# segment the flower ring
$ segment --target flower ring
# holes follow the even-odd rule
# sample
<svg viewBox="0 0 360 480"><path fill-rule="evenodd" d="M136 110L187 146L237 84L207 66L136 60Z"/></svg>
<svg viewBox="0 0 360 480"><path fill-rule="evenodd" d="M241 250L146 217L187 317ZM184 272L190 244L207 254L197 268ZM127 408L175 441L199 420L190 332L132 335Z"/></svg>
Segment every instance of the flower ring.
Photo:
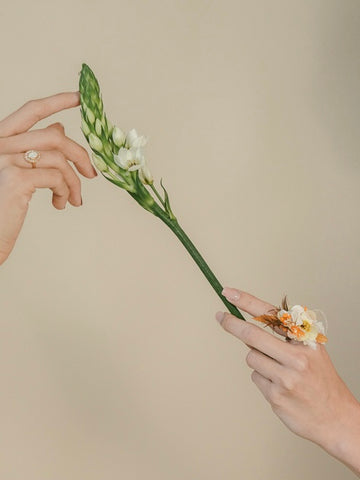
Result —
<svg viewBox="0 0 360 480"><path fill-rule="evenodd" d="M40 159L41 156L39 152L35 150L27 150L29 151L25 152L24 157L25 161L26 161L32 165L32 168L36 168L36 164Z"/></svg>
<svg viewBox="0 0 360 480"><path fill-rule="evenodd" d="M327 337L325 336L327 324L325 314L319 310L309 310L306 306L296 305L289 307L285 296L280 307L275 309L267 314L253 318L256 320L266 324L274 329L280 330L286 335L287 339L295 340L316 349L316 343L323 344L327 342Z"/></svg>

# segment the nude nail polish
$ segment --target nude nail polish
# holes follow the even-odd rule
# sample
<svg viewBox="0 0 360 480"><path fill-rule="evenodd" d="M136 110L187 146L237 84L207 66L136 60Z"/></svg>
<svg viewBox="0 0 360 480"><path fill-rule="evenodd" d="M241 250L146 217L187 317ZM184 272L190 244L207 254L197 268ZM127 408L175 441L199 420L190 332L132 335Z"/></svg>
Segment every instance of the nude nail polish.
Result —
<svg viewBox="0 0 360 480"><path fill-rule="evenodd" d="M216 313L216 317L215 315L217 321L221 324L224 318L225 313L220 311Z"/></svg>
<svg viewBox="0 0 360 480"><path fill-rule="evenodd" d="M226 287L225 287L222 292L222 295L226 297L226 299L232 302L233 301L238 301L240 298L240 294L238 290L232 288Z"/></svg>

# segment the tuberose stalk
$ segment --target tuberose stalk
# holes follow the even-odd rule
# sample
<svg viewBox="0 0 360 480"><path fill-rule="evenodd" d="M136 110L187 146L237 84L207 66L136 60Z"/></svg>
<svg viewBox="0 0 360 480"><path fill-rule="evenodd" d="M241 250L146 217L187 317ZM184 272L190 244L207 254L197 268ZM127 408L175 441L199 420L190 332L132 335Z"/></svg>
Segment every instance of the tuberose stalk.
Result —
<svg viewBox="0 0 360 480"><path fill-rule="evenodd" d="M214 274L196 247L179 224L176 219L170 219L166 213L160 208L156 208L154 213L171 229L186 249L198 266L219 297L231 314L244 321L245 319L238 309L228 301L222 294L223 287Z"/></svg>

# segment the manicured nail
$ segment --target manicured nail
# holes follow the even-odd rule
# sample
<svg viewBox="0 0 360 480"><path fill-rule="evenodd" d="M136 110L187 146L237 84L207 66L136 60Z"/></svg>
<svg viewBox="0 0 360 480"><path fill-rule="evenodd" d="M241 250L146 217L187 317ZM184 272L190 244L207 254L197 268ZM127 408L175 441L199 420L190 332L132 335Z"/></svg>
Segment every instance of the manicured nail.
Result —
<svg viewBox="0 0 360 480"><path fill-rule="evenodd" d="M222 292L222 296L223 294L227 299L228 300L232 302L234 301L238 301L240 298L240 294L238 290L232 288L226 287L225 287Z"/></svg>
<svg viewBox="0 0 360 480"><path fill-rule="evenodd" d="M224 312L219 311L219 312L216 313L216 320L221 324L223 320L225 315Z"/></svg>

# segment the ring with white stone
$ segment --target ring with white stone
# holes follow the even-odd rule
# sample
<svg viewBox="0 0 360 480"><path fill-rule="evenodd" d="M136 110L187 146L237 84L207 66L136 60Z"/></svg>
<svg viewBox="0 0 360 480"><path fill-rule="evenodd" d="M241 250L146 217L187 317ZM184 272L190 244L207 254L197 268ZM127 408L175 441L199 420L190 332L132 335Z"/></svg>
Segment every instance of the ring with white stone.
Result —
<svg viewBox="0 0 360 480"><path fill-rule="evenodd" d="M26 152L25 151L24 157L25 161L26 161L32 165L32 168L36 168L36 164L39 160L41 156L39 152L35 150L30 150Z"/></svg>

